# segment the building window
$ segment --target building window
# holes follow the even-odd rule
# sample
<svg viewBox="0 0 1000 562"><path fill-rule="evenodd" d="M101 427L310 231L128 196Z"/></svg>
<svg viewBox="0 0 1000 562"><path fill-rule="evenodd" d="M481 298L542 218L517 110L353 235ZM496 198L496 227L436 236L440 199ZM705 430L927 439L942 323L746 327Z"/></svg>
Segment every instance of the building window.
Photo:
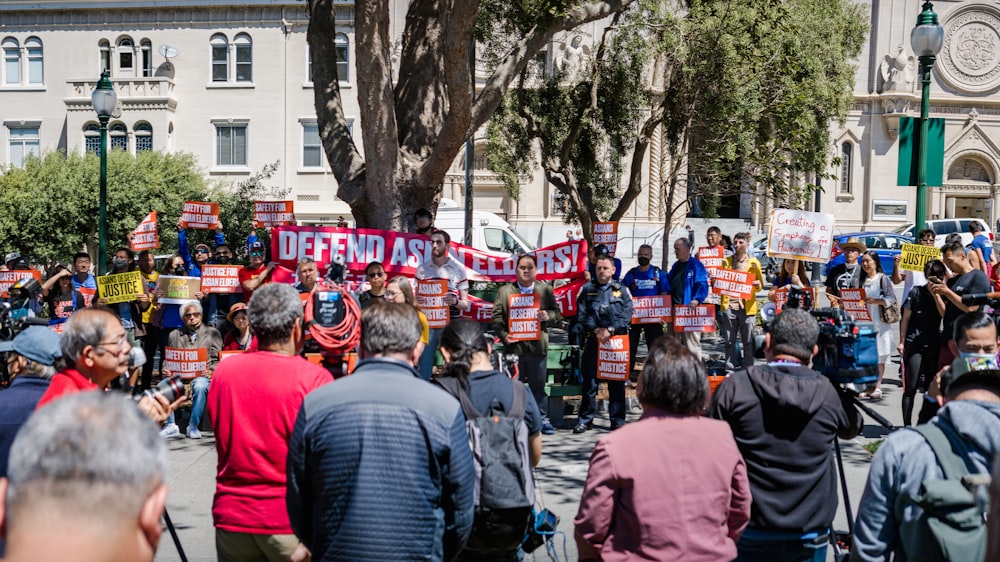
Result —
<svg viewBox="0 0 1000 562"><path fill-rule="evenodd" d="M12 38L5 38L2 42L2 47L4 63L4 67L3 84L10 85L16 85L21 83L21 57L19 44L17 40Z"/></svg>
<svg viewBox="0 0 1000 562"><path fill-rule="evenodd" d="M132 39L128 37L124 37L118 41L116 50L118 63L118 76L125 77L133 77L136 75L135 68L135 52L134 43Z"/></svg>
<svg viewBox="0 0 1000 562"><path fill-rule="evenodd" d="M228 42L225 36L221 34L216 34L210 39L211 51L212 82L224 82L228 81L228 67L229 55Z"/></svg>
<svg viewBox="0 0 1000 562"><path fill-rule="evenodd" d="M303 134L302 147L302 166L309 168L323 167L323 149L320 137L317 123L302 123Z"/></svg>
<svg viewBox="0 0 1000 562"><path fill-rule="evenodd" d="M240 33L234 39L236 59L236 76L235 78L236 82L252 82L252 44L250 36L244 33Z"/></svg>
<svg viewBox="0 0 1000 562"><path fill-rule="evenodd" d="M152 48L150 40L144 38L141 42L141 51L142 77L153 77L153 63Z"/></svg>
<svg viewBox="0 0 1000 562"><path fill-rule="evenodd" d="M852 169L853 147L852 143L845 141L842 145L840 177L840 193L847 194L852 193L853 180Z"/></svg>
<svg viewBox="0 0 1000 562"><path fill-rule="evenodd" d="M135 150L137 154L142 152L153 151L153 134L151 125L147 123L142 122L135 125L134 129L135 139Z"/></svg>
<svg viewBox="0 0 1000 562"><path fill-rule="evenodd" d="M99 48L100 70L102 72L111 70L110 44L108 40L103 39L99 41Z"/></svg>
<svg viewBox="0 0 1000 562"><path fill-rule="evenodd" d="M339 82L345 83L349 82L349 42L347 36L343 34L337 34L335 38L336 58L337 74Z"/></svg>
<svg viewBox="0 0 1000 562"><path fill-rule="evenodd" d="M84 129L85 153L93 154L99 156L101 147L100 138L100 129L98 124L94 123L90 123L85 126Z"/></svg>
<svg viewBox="0 0 1000 562"><path fill-rule="evenodd" d="M216 125L216 166L245 166L247 162L247 125Z"/></svg>
<svg viewBox="0 0 1000 562"><path fill-rule="evenodd" d="M25 160L30 156L40 156L40 146L39 127L35 126L27 126L23 127L9 126L9 157L8 162L13 166L18 167L23 166Z"/></svg>
<svg viewBox="0 0 1000 562"><path fill-rule="evenodd" d="M27 53L28 79L29 84L44 84L44 62L42 42L37 37L31 37L26 40L25 45Z"/></svg>
<svg viewBox="0 0 1000 562"><path fill-rule="evenodd" d="M124 124L120 123L115 123L108 127L109 141L109 150L119 150L128 151L128 141L127 130Z"/></svg>

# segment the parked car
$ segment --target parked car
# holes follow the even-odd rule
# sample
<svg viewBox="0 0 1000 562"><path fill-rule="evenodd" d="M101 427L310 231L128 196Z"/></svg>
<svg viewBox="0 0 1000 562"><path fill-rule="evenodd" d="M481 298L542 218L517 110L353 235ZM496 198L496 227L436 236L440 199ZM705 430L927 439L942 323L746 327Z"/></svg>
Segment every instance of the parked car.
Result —
<svg viewBox="0 0 1000 562"><path fill-rule="evenodd" d="M902 234L885 232L860 232L837 235L834 239L834 245L830 260L823 269L824 277L831 267L844 263L845 259L839 245L850 238L855 237L870 250L874 250L878 255L883 268L888 275L892 270L895 256L900 254L902 245L914 243L914 238Z"/></svg>
<svg viewBox="0 0 1000 562"><path fill-rule="evenodd" d="M934 230L935 234L935 246L939 247L943 245L948 235L957 232L962 234L962 243L967 246L972 243L973 237L969 230L969 224L974 221L979 222L983 227L983 233L989 238L991 242L994 240L994 235L986 221L978 218L965 218L957 219L954 218L950 219L937 219L925 221L926 228L930 228ZM897 229L893 232L913 238L915 238L914 225L911 223Z"/></svg>

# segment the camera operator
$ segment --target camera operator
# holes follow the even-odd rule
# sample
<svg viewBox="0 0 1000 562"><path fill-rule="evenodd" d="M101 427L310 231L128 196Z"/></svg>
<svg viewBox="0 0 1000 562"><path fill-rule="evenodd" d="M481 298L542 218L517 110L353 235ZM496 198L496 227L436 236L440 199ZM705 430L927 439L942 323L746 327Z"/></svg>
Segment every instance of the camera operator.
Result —
<svg viewBox="0 0 1000 562"><path fill-rule="evenodd" d="M913 404L918 388L926 389L926 384L935 376L941 344L940 322L946 306L941 296L932 294L927 286L926 282L922 285L917 285L908 293L902 307L902 315L900 323L900 342L897 348L902 357L902 375L904 391L902 402L903 424L908 427L911 423ZM925 265L922 277L944 278L946 270L941 260L931 260Z"/></svg>
<svg viewBox="0 0 1000 562"><path fill-rule="evenodd" d="M929 278L928 283L931 293L942 297L946 305L943 315L943 335L950 341L952 340L955 322L962 314L979 310L979 305L966 305L962 303L962 296L970 294L978 294L990 292L989 278L980 270L973 268L968 259L965 248L959 241L944 245L941 249L943 263L954 275L945 282L938 278ZM942 347L937 368L950 364L955 356L951 350L951 346Z"/></svg>
<svg viewBox="0 0 1000 562"><path fill-rule="evenodd" d="M746 464L753 501L750 523L737 544L740 560L773 562L824 559L829 538L829 531L837 506L836 474L831 455L835 438L851 439L862 430L862 419L852 403L850 394L807 366L818 350L819 327L817 320L804 310L789 307L775 318L764 339L766 365L757 365L734 373L720 385L710 405L709 415L729 423Z"/></svg>

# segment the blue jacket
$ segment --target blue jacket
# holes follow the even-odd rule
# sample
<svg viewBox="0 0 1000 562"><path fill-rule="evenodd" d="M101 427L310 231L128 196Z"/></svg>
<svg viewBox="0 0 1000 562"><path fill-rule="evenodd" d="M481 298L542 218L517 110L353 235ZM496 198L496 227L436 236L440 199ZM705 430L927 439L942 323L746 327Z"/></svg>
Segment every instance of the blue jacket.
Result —
<svg viewBox="0 0 1000 562"><path fill-rule="evenodd" d="M683 302L673 302L676 304L687 305L693 300L703 303L708 295L708 277L706 268L693 254L686 263L678 261L673 264L668 275L668 279L672 278L675 272L678 267L685 267L686 271L684 277L684 295Z"/></svg>
<svg viewBox="0 0 1000 562"><path fill-rule="evenodd" d="M0 392L0 477L7 477L9 451L18 431L34 411L38 402L49 387L50 380L26 376L18 376L13 379L7 389Z"/></svg>
<svg viewBox="0 0 1000 562"><path fill-rule="evenodd" d="M287 504L292 527L298 539L310 549L314 561L367 561L452 560L468 538L473 522L474 469L464 416L457 400L438 387L420 379L412 366L394 359L378 358L361 361L353 374L311 392L302 403L290 442L287 466Z"/></svg>
<svg viewBox="0 0 1000 562"><path fill-rule="evenodd" d="M186 230L183 229L178 231L178 253L183 258L186 270L190 276L197 277L201 277L201 271L199 267L192 259L186 234ZM213 242L215 247L225 244L224 234L216 230L213 235Z"/></svg>
<svg viewBox="0 0 1000 562"><path fill-rule="evenodd" d="M577 319L586 332L591 333L598 328L606 328L617 334L627 334L631 324L633 306L631 296L627 288L616 281L611 281L603 285L598 284L595 280L591 280L582 287L577 297Z"/></svg>

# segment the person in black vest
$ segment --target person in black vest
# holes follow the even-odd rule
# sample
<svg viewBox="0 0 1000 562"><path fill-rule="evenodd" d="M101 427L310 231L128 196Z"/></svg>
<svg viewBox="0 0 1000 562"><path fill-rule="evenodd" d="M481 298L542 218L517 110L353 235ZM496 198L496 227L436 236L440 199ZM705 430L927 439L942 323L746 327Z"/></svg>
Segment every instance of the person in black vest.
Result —
<svg viewBox="0 0 1000 562"><path fill-rule="evenodd" d="M855 237L851 237L845 242L838 244L845 257L845 263L835 266L828 272L826 280L826 292L832 307L840 307L840 290L857 288L861 287L861 271L859 257L867 251L867 247Z"/></svg>

